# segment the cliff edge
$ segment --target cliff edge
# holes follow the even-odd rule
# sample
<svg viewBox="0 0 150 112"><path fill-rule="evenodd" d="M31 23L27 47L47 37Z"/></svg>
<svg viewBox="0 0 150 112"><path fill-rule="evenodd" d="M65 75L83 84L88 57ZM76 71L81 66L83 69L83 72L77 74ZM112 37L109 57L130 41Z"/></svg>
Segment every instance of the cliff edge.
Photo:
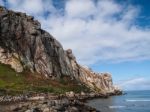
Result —
<svg viewBox="0 0 150 112"><path fill-rule="evenodd" d="M72 79L76 80L80 83L85 85L94 91L100 92L111 93L115 92L116 90L113 85L111 75L108 73L96 73L92 71L88 68L82 66L78 64L73 54L71 49L69 49L65 51L60 43L51 35L47 32L42 29L40 23L31 16L27 16L25 13L17 12L12 11L0 6L0 63L6 64L11 66L16 72L22 72L26 70L31 71L29 72L41 74L44 78L53 79L58 79L62 77L63 76L68 76Z"/></svg>

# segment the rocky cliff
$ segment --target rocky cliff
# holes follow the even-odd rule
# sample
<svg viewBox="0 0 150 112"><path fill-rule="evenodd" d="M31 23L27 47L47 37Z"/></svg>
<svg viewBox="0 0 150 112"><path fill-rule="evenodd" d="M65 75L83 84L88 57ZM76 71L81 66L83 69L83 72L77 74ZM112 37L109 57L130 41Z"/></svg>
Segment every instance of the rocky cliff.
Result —
<svg viewBox="0 0 150 112"><path fill-rule="evenodd" d="M20 72L27 70L38 73L42 75L46 78L51 78L55 79L60 78L65 75L75 79L80 83L84 84L89 87L93 90L100 92L101 91L107 92L111 92L115 91L114 87L113 87L111 75L107 73L95 73L86 67L83 67L79 65L76 61L75 57L73 54L71 49L64 51L60 43L47 32L41 29L41 27L40 23L31 16L27 16L25 13L15 12L14 12L3 7L0 7L0 62L4 64L9 64L15 71Z"/></svg>

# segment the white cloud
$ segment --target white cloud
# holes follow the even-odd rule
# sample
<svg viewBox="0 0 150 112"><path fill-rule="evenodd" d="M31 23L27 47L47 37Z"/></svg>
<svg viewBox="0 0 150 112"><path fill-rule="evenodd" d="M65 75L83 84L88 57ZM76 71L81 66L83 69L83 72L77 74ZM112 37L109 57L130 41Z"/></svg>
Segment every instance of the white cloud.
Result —
<svg viewBox="0 0 150 112"><path fill-rule="evenodd" d="M69 0L65 1L65 4L63 12L58 8L54 6L52 0L31 0L30 2L27 0L7 0L10 9L22 11L35 16L42 24L42 27L48 31L56 38L61 42L65 49L71 48L78 60L81 64L90 65L94 64L98 62L112 62L133 61L146 60L150 60L150 51L149 53L150 45L150 29L139 28L134 22L138 16L140 10L139 7L131 6L126 6L122 4L117 3L112 0L100 0L96 3L92 0ZM51 12L45 19L44 12Z"/></svg>
<svg viewBox="0 0 150 112"><path fill-rule="evenodd" d="M93 13L94 13L96 9L94 4L95 3L90 0L69 0L66 4L65 10L68 17L78 17L76 18L83 17L87 17L91 15L93 15Z"/></svg>
<svg viewBox="0 0 150 112"><path fill-rule="evenodd" d="M52 6L52 1L50 0L43 0L45 1L41 0L30 0L30 2L27 0L6 0L7 2L7 4L9 8L17 11L26 12L28 14L38 17L44 17L44 13L47 12L55 12L55 9L53 5Z"/></svg>
<svg viewBox="0 0 150 112"><path fill-rule="evenodd" d="M131 80L122 81L122 83L118 84L119 86L125 90L146 90L150 89L150 80L143 77L138 77L140 78L129 79Z"/></svg>
<svg viewBox="0 0 150 112"><path fill-rule="evenodd" d="M30 0L30 2L26 0L24 0L24 2L22 6L23 8L26 12L30 12L32 14L39 14L43 13L43 9L42 0Z"/></svg>
<svg viewBox="0 0 150 112"><path fill-rule="evenodd" d="M98 15L105 16L112 16L114 14L119 13L122 9L122 7L118 4L117 4L110 0L100 0L102 1L98 1L97 5Z"/></svg>

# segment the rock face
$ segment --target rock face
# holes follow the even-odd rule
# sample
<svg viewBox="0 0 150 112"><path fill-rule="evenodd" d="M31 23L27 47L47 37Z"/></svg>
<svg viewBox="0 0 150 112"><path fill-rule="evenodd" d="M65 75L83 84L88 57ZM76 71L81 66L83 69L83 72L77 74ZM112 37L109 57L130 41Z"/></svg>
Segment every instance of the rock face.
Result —
<svg viewBox="0 0 150 112"><path fill-rule="evenodd" d="M67 65L65 52L64 51L60 43L55 39L48 33L46 31L42 30L39 22L32 19L34 18L26 15L27 14L20 13L16 13L12 11L6 10L5 8L1 7L0 8L0 35L1 63L8 64L10 64L17 72L21 72L26 69L28 69L33 72L37 72L46 76L47 77L59 77L62 75L68 75L72 74L72 71L70 70L70 66ZM19 69L16 68L21 68Z"/></svg>
<svg viewBox="0 0 150 112"><path fill-rule="evenodd" d="M112 82L112 78L110 74L108 73L97 73L93 72L90 68L81 66L76 62L75 57L72 53L72 52L70 49L66 51L67 57L69 57L69 59L74 75L75 78L86 85L93 90L98 92L102 92L112 93L116 90L115 89Z"/></svg>
<svg viewBox="0 0 150 112"><path fill-rule="evenodd" d="M89 69L81 66L77 63L74 55L73 54L71 49L64 51L60 43L47 32L41 29L41 26L39 22L32 17L20 12L14 12L3 7L0 7L0 62L4 64L9 64L14 69L18 72L21 72L25 70L29 70L32 72L36 72L42 75L46 78L59 78L64 75L70 76L71 78L75 78L75 79L89 87L93 90L100 91L110 92L114 91L114 87L113 87L111 75L107 73L95 73L93 72Z"/></svg>

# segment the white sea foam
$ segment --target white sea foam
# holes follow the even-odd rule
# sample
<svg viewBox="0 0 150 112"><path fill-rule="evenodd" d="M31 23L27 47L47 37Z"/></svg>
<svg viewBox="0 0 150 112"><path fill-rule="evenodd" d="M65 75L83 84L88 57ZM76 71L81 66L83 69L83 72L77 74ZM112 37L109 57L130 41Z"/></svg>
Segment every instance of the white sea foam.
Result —
<svg viewBox="0 0 150 112"><path fill-rule="evenodd" d="M126 99L126 102L150 102L150 99Z"/></svg>
<svg viewBox="0 0 150 112"><path fill-rule="evenodd" d="M118 108L124 108L126 106L109 106L109 108L113 109Z"/></svg>

